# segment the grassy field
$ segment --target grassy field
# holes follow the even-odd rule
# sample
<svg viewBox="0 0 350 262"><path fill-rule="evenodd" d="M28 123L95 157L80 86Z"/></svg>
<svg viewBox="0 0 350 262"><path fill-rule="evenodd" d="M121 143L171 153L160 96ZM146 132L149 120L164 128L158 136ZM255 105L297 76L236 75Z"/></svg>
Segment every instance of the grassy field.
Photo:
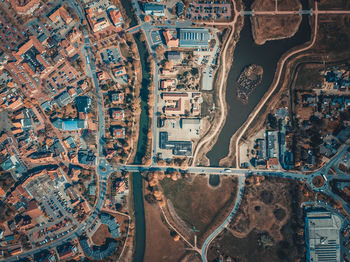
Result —
<svg viewBox="0 0 350 262"><path fill-rule="evenodd" d="M295 83L295 89L297 90L301 90L305 91L307 90L311 90L315 88L323 82L323 77L320 73L320 71L324 69L324 65L319 65L305 64L307 65L302 65L298 72L298 76ZM314 81L310 81L311 78Z"/></svg>
<svg viewBox="0 0 350 262"><path fill-rule="evenodd" d="M92 240L94 244L100 246L104 244L107 238L111 238L111 234L110 233L107 225L103 224L101 224L92 237Z"/></svg>
<svg viewBox="0 0 350 262"><path fill-rule="evenodd" d="M206 177L197 176L192 182L190 180L182 179L175 181L169 179L165 179L160 182L164 192L165 197L171 200L177 213L187 224L191 228L194 226L199 232L200 237L209 229L211 224L217 219L223 218L226 214L226 209L232 205L236 195L236 180L231 178L224 178L221 182L220 186L214 188L208 187L208 178Z"/></svg>
<svg viewBox="0 0 350 262"><path fill-rule="evenodd" d="M160 210L158 206L149 204L147 201L144 201L145 214L146 226L146 246L144 260L145 262L164 261L170 262L173 261L179 261L185 254L185 250L183 242L179 241L175 242L170 234L170 230L163 223L160 214Z"/></svg>

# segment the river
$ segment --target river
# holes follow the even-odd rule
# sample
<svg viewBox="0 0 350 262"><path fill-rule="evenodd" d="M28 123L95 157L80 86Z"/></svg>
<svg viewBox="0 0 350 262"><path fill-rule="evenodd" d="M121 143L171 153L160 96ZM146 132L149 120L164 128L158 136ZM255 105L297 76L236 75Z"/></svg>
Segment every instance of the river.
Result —
<svg viewBox="0 0 350 262"><path fill-rule="evenodd" d="M134 164L142 164L142 159L145 154L147 146L147 135L149 126L148 107L148 99L149 91L148 89L150 81L150 71L149 66L147 63L147 58L148 56L147 49L144 42L141 43L139 34L135 34L134 38L136 42L140 56L141 65L142 67L142 86L140 91L141 105L141 113L139 123L139 135L136 155L134 160ZM142 262L143 260L145 249L145 217L143 199L143 183L141 173L132 173L132 186L134 210L136 234L135 237L135 242L133 261L136 262Z"/></svg>
<svg viewBox="0 0 350 262"><path fill-rule="evenodd" d="M233 62L228 75L226 91L226 101L228 109L226 121L216 143L212 149L207 155L210 161L211 166L218 166L221 159L228 155L229 151L230 139L246 120L251 112L261 99L272 83L278 62L282 55L292 48L303 44L310 40L311 36L311 30L307 16L303 16L300 26L296 34L292 38L278 40L268 41L263 45L259 45L255 44L252 34L250 17L246 16L242 30L240 34L240 39L235 48ZM257 64L262 66L264 71L262 80L249 97L248 104L243 104L236 96L236 82L243 69L250 64ZM244 2L248 11L253 0L246 0ZM302 0L303 10L308 8L307 1Z"/></svg>

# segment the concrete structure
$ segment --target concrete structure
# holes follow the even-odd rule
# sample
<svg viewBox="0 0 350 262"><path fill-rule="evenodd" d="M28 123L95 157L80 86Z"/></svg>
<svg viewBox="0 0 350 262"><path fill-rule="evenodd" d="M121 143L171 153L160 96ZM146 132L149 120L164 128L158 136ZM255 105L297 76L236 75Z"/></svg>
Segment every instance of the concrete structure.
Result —
<svg viewBox="0 0 350 262"><path fill-rule="evenodd" d="M191 156L192 154L192 142L190 141L169 141L169 136L168 132L159 132L159 148L162 149L172 150L172 154L176 156Z"/></svg>
<svg viewBox="0 0 350 262"><path fill-rule="evenodd" d="M338 216L327 211L311 211L306 213L306 219L305 224L307 247L307 261L314 262L339 262L341 258L340 257L340 235L341 221Z"/></svg>
<svg viewBox="0 0 350 262"><path fill-rule="evenodd" d="M144 3L143 8L146 15L163 16L164 16L165 6L160 4L146 3Z"/></svg>
<svg viewBox="0 0 350 262"><path fill-rule="evenodd" d="M173 61L177 62L181 60L182 60L182 54L181 52L173 51L168 51L166 54L167 58L169 61Z"/></svg>
<svg viewBox="0 0 350 262"><path fill-rule="evenodd" d="M209 46L209 42L211 38L210 36L209 29L207 28L183 28L179 29L179 45L180 47L189 48L208 48Z"/></svg>
<svg viewBox="0 0 350 262"><path fill-rule="evenodd" d="M274 158L278 157L278 132L276 131L275 131L270 130L266 131L267 153L267 158Z"/></svg>
<svg viewBox="0 0 350 262"><path fill-rule="evenodd" d="M76 131L81 129L85 129L87 126L87 121L84 119L67 119L61 120L63 119L57 119L52 123L54 127L55 127L64 131Z"/></svg>

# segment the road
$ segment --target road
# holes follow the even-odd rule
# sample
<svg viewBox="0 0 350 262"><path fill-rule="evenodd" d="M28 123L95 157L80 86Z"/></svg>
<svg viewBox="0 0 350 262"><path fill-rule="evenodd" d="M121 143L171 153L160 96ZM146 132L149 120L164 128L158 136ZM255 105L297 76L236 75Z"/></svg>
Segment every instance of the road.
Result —
<svg viewBox="0 0 350 262"><path fill-rule="evenodd" d="M317 15L321 14L336 15L348 15L350 14L350 10L315 10L309 9L311 10L303 10L287 11L289 10L283 11L278 10L272 11L254 11L256 10L248 11L240 11L238 14L241 16L247 16L266 15L270 16L273 15Z"/></svg>
<svg viewBox="0 0 350 262"><path fill-rule="evenodd" d="M113 171L112 167L108 165L103 155L103 139L105 135L105 122L103 105L103 101L96 73L96 69L95 60L92 53L91 43L86 28L83 29L84 41L84 45L83 47L86 54L86 67L92 79L96 92L98 116L98 122L99 124L97 137L98 153L97 158L98 166L96 169L98 176L98 191L97 202L94 207L91 215L83 224L79 225L76 229L59 240L53 241L49 244L34 248L29 251L21 253L21 255L15 257L7 258L6 261L15 261L21 258L25 258L43 250L53 248L67 242L76 237L78 237L83 234L88 227L92 225L103 205L104 198L106 193L106 181L109 174ZM81 6L75 1L71 1L70 4L74 8L80 19L82 24L85 18Z"/></svg>
<svg viewBox="0 0 350 262"><path fill-rule="evenodd" d="M236 3L237 2L233 1L234 18L232 22L228 24L231 28L231 31L222 52L222 60L221 58L222 70L221 79L218 91L219 97L220 115L219 122L215 126L215 128L212 132L210 129L210 135L206 136L201 140L199 142L195 149L193 156L192 167L196 164L197 157L200 150L205 144L213 139L217 135L218 135L224 123L226 115L225 111L226 111L224 99L226 98L224 94L226 79L226 60L227 62L226 56L227 50L235 31L235 27L238 17L238 13L236 7Z"/></svg>
<svg viewBox="0 0 350 262"><path fill-rule="evenodd" d="M245 176L240 176L238 182L238 189L237 187L238 193L235 201L235 204L233 208L228 216L221 225L214 230L207 238L202 246L201 251L202 262L207 262L207 252L209 247L211 243L222 231L227 226L228 226L231 220L234 216L241 202L244 190L245 178Z"/></svg>
<svg viewBox="0 0 350 262"><path fill-rule="evenodd" d="M83 29L84 41L83 51L86 53L86 63L88 72L92 79L96 92L98 119L97 145L98 147L97 161L98 165L96 169L98 176L98 199L93 209L91 216L74 230L65 236L44 246L34 248L19 255L11 258L6 258L6 261L14 261L31 256L37 252L47 249L54 248L69 241L83 234L93 223L102 207L106 191L106 181L110 173L116 171L141 172L146 172L158 170L166 172L173 171L177 171L198 174L216 174L230 176L237 176L239 180L238 189L238 194L235 205L229 215L225 220L205 241L201 249L202 260L206 262L206 256L207 250L211 242L228 224L234 215L239 206L243 194L245 177L248 175L262 175L293 179L306 182L312 186L314 190L328 194L336 200L340 201L346 211L350 215L350 209L347 203L329 189L329 182L335 179L348 179L348 175L342 173L334 176L327 174L331 167L337 164L345 152L349 149L348 145L344 145L336 156L326 165L321 169L309 175L300 172L296 172L279 170L269 170L230 168L216 167L200 167L192 166L185 169L175 167L159 166L155 165L157 142L156 136L157 126L158 85L159 83L158 75L159 68L157 62L155 50L152 41L150 33L153 29L167 28L188 27L189 21L178 22L174 25L164 25L154 26L149 23L145 23L141 21L141 10L136 0L132 0L135 8L138 18L142 23L134 29L144 31L149 49L155 61L155 74L154 78L155 88L155 109L153 112L153 142L152 163L150 166L140 165L126 165L118 167L113 167L109 165L103 155L103 139L105 135L105 118L104 113L103 100L97 78L95 60L93 56L90 39L86 28ZM314 44L317 34L318 14L350 14L350 11L319 11L315 2L316 10L312 11L315 16L315 32L313 40L308 46L293 52L283 59L275 86L274 86L253 116L248 121L241 133L243 134L253 119L257 114L276 88L281 77L283 66L286 60L297 53L307 50ZM194 156L194 164L200 148L213 138L220 129L224 119L224 109L223 92L225 79L222 77L219 88L221 113L219 123L216 128L216 131L201 141L197 147ZM317 175L322 175L327 177L326 185L321 188L315 188L312 184L312 178ZM71 1L70 3L80 18L82 24L85 19L81 6L75 1ZM236 9L235 1L233 1L235 14L233 21L229 24L232 28L227 43L232 39L237 18L240 14ZM223 51L222 61L226 61L226 52L229 46L226 44ZM226 73L226 66L223 62L223 77Z"/></svg>

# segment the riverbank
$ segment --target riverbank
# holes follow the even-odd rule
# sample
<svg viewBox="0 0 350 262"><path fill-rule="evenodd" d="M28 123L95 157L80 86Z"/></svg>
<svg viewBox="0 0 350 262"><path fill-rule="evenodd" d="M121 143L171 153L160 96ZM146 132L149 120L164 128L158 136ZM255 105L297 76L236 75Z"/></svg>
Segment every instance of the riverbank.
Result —
<svg viewBox="0 0 350 262"><path fill-rule="evenodd" d="M284 54L278 62L273 81L269 88L260 101L251 112L252 112L244 123L233 135L230 140L229 153L225 158L221 159L219 164L225 166L238 166L240 161L239 155L235 155L240 145L240 141L242 137L248 137L262 128L263 123L267 115L271 109L279 100L278 98L283 90L282 86L286 86L286 80L280 81L281 78L287 77L291 74L290 70L292 66L301 56L305 56L307 54L300 54L305 51L306 51L312 47L316 40L317 20L317 15L315 20L310 21L314 28L312 32L311 40L300 46L295 47ZM247 129L253 124L254 124L253 128Z"/></svg>
<svg viewBox="0 0 350 262"><path fill-rule="evenodd" d="M210 159L205 155L210 151L217 141L219 135L224 125L227 115L226 92L226 86L225 82L227 81L229 75L229 71L226 69L231 67L233 62L233 56L237 42L239 42L240 32L243 27L244 17L239 17L236 12L234 19L229 25L231 26L228 35L224 41L223 50L219 58L220 64L222 65L217 72L214 82L220 79L219 84L215 86L213 95L215 104L220 106L216 112L211 124L211 128L203 135L201 140L198 143L194 153L193 158L192 165L205 165L210 166ZM236 5L241 6L243 2L239 1Z"/></svg>
<svg viewBox="0 0 350 262"><path fill-rule="evenodd" d="M252 36L250 17L245 17L243 29L241 30L240 39L235 48L234 61L227 79L226 93L227 113L225 120L230 120L225 121L216 143L207 155L212 166L216 166L220 165L220 160L225 157L234 150L230 145L230 141L232 137L244 124L266 93L273 82L274 77L278 66L278 62L285 53L294 48L304 44L310 40L310 34L311 30L308 21L308 17L303 17L301 25L297 33L292 38L275 41L270 41L263 45L256 45ZM262 66L264 70L263 78L261 83L253 92L247 104L244 104L234 97L237 87L235 82L243 68L250 64L258 64Z"/></svg>
<svg viewBox="0 0 350 262"><path fill-rule="evenodd" d="M137 151L134 160L134 164L142 164L142 160L145 154L147 145L147 131L149 127L148 97L149 90L148 90L150 79L149 69L147 65L147 48L144 42L141 42L137 33L134 37L139 52L142 71L142 83L140 92L141 104L141 112L139 122L139 138L137 146ZM146 236L145 238L145 215L143 201L143 179L140 173L132 173L132 183L133 205L136 231L134 243L135 248L133 258L133 262L142 262L144 258Z"/></svg>
<svg viewBox="0 0 350 262"><path fill-rule="evenodd" d="M262 45L271 40L278 40L291 37L297 32L299 27L302 20L302 16L295 14L297 15L276 15L272 16L260 15L261 16L256 15L251 17L252 29L253 37L256 44ZM251 7L256 11L295 11L303 8L299 0L284 1L266 0L255 0Z"/></svg>

